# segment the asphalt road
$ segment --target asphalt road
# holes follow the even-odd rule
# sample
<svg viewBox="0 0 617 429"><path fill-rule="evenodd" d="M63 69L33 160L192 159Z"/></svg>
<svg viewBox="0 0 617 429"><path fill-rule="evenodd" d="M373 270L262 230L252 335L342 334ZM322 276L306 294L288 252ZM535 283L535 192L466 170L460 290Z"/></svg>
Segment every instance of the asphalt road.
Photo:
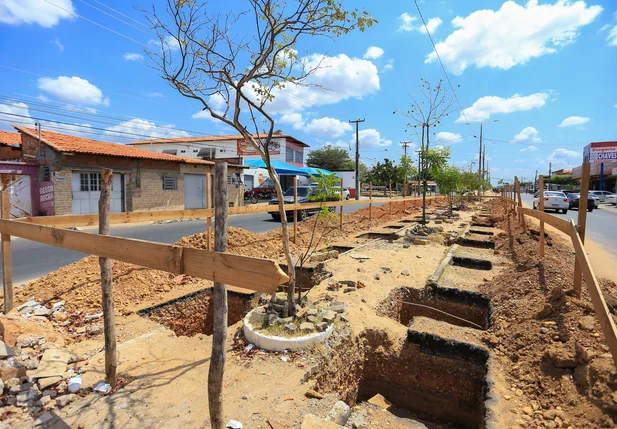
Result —
<svg viewBox="0 0 617 429"><path fill-rule="evenodd" d="M613 255L617 255L617 207L610 205L601 203L599 207L591 212L587 212L586 231L586 237L595 243L603 246L609 250ZM577 221L578 217L578 210L569 210L566 214L556 213L551 210L546 212L565 219ZM531 208L533 200L533 195L529 194L523 194L522 199L524 204Z"/></svg>
<svg viewBox="0 0 617 429"><path fill-rule="evenodd" d="M45 275L62 267L83 258L87 254L46 245L40 243L19 238L12 238L12 245L13 283L17 286ZM171 244L186 236L205 231L205 220L198 220L156 224L148 223L121 225L111 225L111 235L159 242ZM265 233L280 227L280 222L274 222L269 214L260 213L251 215L235 215L228 218L229 226L240 227L258 233ZM368 206L368 204L361 204L356 206L349 206L345 208L345 212L351 212ZM79 228L82 232L97 233L98 227Z"/></svg>

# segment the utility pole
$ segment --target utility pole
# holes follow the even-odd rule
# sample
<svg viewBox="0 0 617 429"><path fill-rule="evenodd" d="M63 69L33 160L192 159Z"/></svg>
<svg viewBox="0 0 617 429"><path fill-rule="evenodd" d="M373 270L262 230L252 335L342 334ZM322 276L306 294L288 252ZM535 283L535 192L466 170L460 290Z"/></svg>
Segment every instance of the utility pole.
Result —
<svg viewBox="0 0 617 429"><path fill-rule="evenodd" d="M363 119L349 120L349 123L355 123L356 127L356 145L355 168L355 199L358 200L360 199L359 170L359 158L360 160L359 151L359 123L365 121L364 117Z"/></svg>
<svg viewBox="0 0 617 429"><path fill-rule="evenodd" d="M483 125L481 122L480 127L479 147L479 157L478 174L481 178L482 168L482 156L483 156L482 152L483 145L482 141L483 131Z"/></svg>
<svg viewBox="0 0 617 429"><path fill-rule="evenodd" d="M538 173L537 169L535 172L534 181L534 194L536 190L537 192L537 171Z"/></svg>
<svg viewBox="0 0 617 429"><path fill-rule="evenodd" d="M550 192L551 188L551 183L552 167L552 163L549 163L549 168L548 185L548 189Z"/></svg>

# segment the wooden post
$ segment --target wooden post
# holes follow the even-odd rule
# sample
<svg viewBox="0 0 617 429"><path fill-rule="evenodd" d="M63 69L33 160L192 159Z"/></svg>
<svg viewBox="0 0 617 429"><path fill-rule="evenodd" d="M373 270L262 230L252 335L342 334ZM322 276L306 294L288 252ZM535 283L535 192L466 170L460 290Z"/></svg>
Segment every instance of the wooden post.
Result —
<svg viewBox="0 0 617 429"><path fill-rule="evenodd" d="M212 177L211 173L207 173L206 180L207 181L206 186L206 208L211 208L211 191L212 187L211 178ZM212 250L211 240L212 230L212 220L209 215L206 222L207 228L206 234L207 234L206 238L207 250Z"/></svg>
<svg viewBox="0 0 617 429"><path fill-rule="evenodd" d="M392 214L392 191L391 184L389 184L389 210L391 216Z"/></svg>
<svg viewBox="0 0 617 429"><path fill-rule="evenodd" d="M517 183L518 207L522 208L521 188L521 184L519 180ZM524 215L521 210L520 212L519 210L519 221L524 228L525 226L525 220Z"/></svg>
<svg viewBox="0 0 617 429"><path fill-rule="evenodd" d="M539 198L538 209L542 214L544 211L544 186L543 175L540 175L538 181L538 185L540 189L539 192ZM539 254L542 259L545 255L545 232L544 221L540 220L540 250Z"/></svg>
<svg viewBox="0 0 617 429"><path fill-rule="evenodd" d="M3 281L4 305L4 314L8 314L14 307L14 301L12 279L12 265L11 242L11 236L7 234L2 234L1 236ZM2 219L10 219L10 196L7 190L0 191L0 210Z"/></svg>
<svg viewBox="0 0 617 429"><path fill-rule="evenodd" d="M110 384L113 390L116 385L116 373L118 364L114 301L113 296L112 273L112 263L111 259L104 257L99 257L99 262L101 274L102 296L102 304L104 323L105 365L106 382ZM100 192L100 196L98 205L99 215L99 235L110 235L110 223L109 218L112 189L112 178L113 174L112 170L104 168L101 173Z"/></svg>
<svg viewBox="0 0 617 429"><path fill-rule="evenodd" d="M372 182L373 181L369 182L369 201L370 199L369 208L369 224L371 223L372 219L372 199L373 195Z"/></svg>
<svg viewBox="0 0 617 429"><path fill-rule="evenodd" d="M590 163L586 162L582 165L581 183L579 203L578 206L578 233L584 245L585 235L587 211L589 186L590 168ZM581 267L577 259L575 262L574 275L574 289L577 297L580 297L581 293L582 275Z"/></svg>
<svg viewBox="0 0 617 429"><path fill-rule="evenodd" d="M223 410L223 400L222 393L224 370L226 355L225 349L227 333L228 313L227 293L226 284L215 282L212 308L214 312L212 348L208 379L208 393L210 424L212 429L223 429L225 425ZM215 195L215 238L214 251L219 252L227 252L227 224L228 208L227 185L227 162L217 161L215 169L216 190Z"/></svg>
<svg viewBox="0 0 617 429"><path fill-rule="evenodd" d="M297 211L298 210L294 209L293 214L294 226L293 224L294 230L294 243L297 243L297 237L296 239L297 233ZM294 196L294 205L296 205L298 201L297 179L297 176L293 176Z"/></svg>
<svg viewBox="0 0 617 429"><path fill-rule="evenodd" d="M343 229L343 205L341 205L340 208L340 230L342 233ZM344 188L344 183L342 177L341 180L340 190L341 200L341 204L344 200L343 196Z"/></svg>

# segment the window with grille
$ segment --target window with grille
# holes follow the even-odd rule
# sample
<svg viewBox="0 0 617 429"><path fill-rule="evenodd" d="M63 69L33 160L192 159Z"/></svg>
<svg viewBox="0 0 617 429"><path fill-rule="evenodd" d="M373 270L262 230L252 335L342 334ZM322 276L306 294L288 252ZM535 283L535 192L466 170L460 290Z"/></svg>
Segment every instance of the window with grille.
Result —
<svg viewBox="0 0 617 429"><path fill-rule="evenodd" d="M294 155L295 151L293 149L287 148L286 151L286 161L289 162L294 162Z"/></svg>
<svg viewBox="0 0 617 429"><path fill-rule="evenodd" d="M163 176L163 190L177 190L177 177L175 176Z"/></svg>
<svg viewBox="0 0 617 429"><path fill-rule="evenodd" d="M302 164L303 162L303 153L299 151L294 151L295 153L295 162L298 163Z"/></svg>
<svg viewBox="0 0 617 429"><path fill-rule="evenodd" d="M51 168L48 166L41 166L40 169L40 180L45 182L46 181L51 181Z"/></svg>
<svg viewBox="0 0 617 429"><path fill-rule="evenodd" d="M96 192L100 191L100 187L101 175L98 173L80 173L80 191L86 192L88 191L92 191Z"/></svg>

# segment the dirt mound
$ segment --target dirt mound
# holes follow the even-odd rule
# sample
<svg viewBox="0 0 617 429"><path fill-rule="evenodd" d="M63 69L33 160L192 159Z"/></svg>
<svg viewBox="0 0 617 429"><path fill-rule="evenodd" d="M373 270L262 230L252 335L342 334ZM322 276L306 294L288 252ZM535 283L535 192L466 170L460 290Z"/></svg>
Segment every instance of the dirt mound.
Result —
<svg viewBox="0 0 617 429"><path fill-rule="evenodd" d="M617 373L585 286L580 300L573 295L573 278L574 258L571 244L556 236L551 247L547 247L544 261L540 261L538 237L522 229L515 216L504 216L496 225L512 234L512 238L498 237L496 249L510 256L516 265L513 271L505 272L483 286L483 291L491 298L494 310L494 326L485 339L508 370L513 391L522 393L534 406L533 420L538 423L559 418L565 426L582 427L614 427L613 419L617 419L617 407L614 395L617 384ZM613 282L603 281L604 292L609 299L616 296L617 288ZM493 211L504 214L503 209L495 202Z"/></svg>

